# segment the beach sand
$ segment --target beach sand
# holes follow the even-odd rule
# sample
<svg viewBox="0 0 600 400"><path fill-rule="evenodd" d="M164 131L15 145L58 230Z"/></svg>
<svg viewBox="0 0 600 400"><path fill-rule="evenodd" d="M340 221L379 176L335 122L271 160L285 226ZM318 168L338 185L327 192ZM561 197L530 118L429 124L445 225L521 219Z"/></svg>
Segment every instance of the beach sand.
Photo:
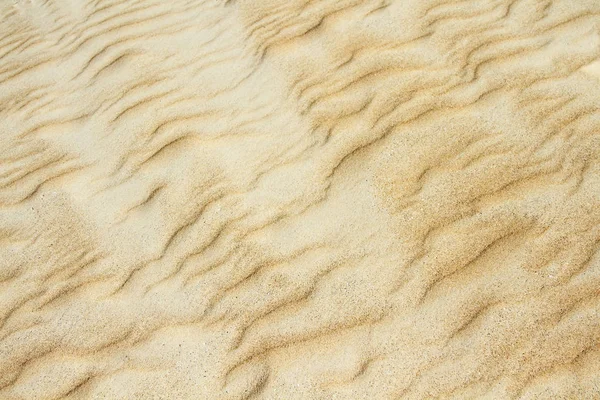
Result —
<svg viewBox="0 0 600 400"><path fill-rule="evenodd" d="M591 0L1 0L0 5L0 399L471 399L600 399L600 1Z"/></svg>

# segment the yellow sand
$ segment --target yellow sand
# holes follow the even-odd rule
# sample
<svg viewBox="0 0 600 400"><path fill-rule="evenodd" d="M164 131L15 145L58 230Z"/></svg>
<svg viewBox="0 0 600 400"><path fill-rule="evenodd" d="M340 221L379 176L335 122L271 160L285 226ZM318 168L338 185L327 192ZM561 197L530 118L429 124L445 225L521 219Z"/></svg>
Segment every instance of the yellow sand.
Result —
<svg viewBox="0 0 600 400"><path fill-rule="evenodd" d="M600 21L599 0L0 0L0 399L466 399L600 399Z"/></svg>

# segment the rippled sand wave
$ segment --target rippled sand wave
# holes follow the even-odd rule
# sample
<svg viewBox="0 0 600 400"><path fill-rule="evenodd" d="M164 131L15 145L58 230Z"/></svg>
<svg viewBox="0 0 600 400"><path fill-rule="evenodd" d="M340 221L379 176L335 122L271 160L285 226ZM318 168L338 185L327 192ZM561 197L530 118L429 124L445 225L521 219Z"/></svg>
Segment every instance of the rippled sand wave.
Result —
<svg viewBox="0 0 600 400"><path fill-rule="evenodd" d="M468 399L600 399L600 3L595 0L62 0L2 0L0 8L0 399Z"/></svg>

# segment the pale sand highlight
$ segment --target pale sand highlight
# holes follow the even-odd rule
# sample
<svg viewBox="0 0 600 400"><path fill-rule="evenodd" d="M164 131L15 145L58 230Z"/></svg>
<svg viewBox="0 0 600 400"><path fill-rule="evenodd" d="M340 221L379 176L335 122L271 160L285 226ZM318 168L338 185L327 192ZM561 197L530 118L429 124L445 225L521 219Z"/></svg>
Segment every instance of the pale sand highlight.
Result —
<svg viewBox="0 0 600 400"><path fill-rule="evenodd" d="M167 0L2 0L0 12L0 399L513 399L600 399L600 3L596 0Z"/></svg>

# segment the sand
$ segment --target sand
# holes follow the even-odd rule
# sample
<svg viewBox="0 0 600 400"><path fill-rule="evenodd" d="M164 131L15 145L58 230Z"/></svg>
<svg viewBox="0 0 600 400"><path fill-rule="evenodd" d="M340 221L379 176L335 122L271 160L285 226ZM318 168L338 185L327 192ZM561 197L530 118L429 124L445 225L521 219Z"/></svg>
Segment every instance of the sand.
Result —
<svg viewBox="0 0 600 400"><path fill-rule="evenodd" d="M600 399L600 1L591 0L1 0L0 9L0 399Z"/></svg>

